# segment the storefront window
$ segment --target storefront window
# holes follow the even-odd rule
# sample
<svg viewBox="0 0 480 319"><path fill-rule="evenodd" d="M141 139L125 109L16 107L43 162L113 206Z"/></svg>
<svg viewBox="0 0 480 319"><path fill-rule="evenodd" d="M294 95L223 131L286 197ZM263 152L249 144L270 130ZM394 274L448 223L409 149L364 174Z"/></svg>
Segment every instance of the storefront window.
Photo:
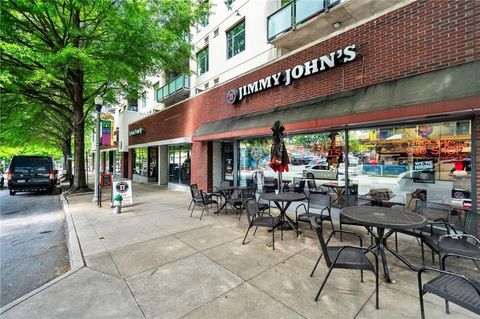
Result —
<svg viewBox="0 0 480 319"><path fill-rule="evenodd" d="M318 180L318 184L334 181L344 181L344 166L343 162L344 142L344 132L330 132L326 133L286 136L285 143L289 155L290 163L288 172L284 172L282 176L282 180L292 182L294 178L306 178ZM253 173L259 171L263 173L264 177L274 179L278 177L278 173L274 172L268 165L270 158L270 149L272 140L270 137L261 139L244 140L239 143L239 168L240 172L239 177L239 181L240 185L250 185Z"/></svg>
<svg viewBox="0 0 480 319"><path fill-rule="evenodd" d="M120 178L121 176L121 159L122 153L115 150L114 155L113 174L115 178Z"/></svg>
<svg viewBox="0 0 480 319"><path fill-rule="evenodd" d="M148 172L149 181L152 180L157 180L158 172L157 160L158 156L158 147L154 146L156 147L149 147L149 174Z"/></svg>
<svg viewBox="0 0 480 319"><path fill-rule="evenodd" d="M169 182L190 185L191 167L191 145L180 145L176 146L169 146Z"/></svg>
<svg viewBox="0 0 480 319"><path fill-rule="evenodd" d="M136 148L138 149L134 149L134 169L133 173L144 177L147 177L148 171L148 153L147 148Z"/></svg>
<svg viewBox="0 0 480 319"><path fill-rule="evenodd" d="M355 130L349 131L349 177L351 185L357 185L359 195L365 195L382 188L388 196L388 201L404 205L412 210L412 194L423 194L426 201L449 204L460 205L469 201L471 193L471 140L470 121L450 121L450 122L422 124Z"/></svg>

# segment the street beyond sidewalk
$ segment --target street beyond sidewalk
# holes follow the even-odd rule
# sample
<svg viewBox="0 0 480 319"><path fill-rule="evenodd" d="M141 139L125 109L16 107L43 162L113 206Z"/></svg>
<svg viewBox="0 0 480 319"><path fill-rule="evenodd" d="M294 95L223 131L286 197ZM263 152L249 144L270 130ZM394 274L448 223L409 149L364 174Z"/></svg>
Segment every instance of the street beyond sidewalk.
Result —
<svg viewBox="0 0 480 319"><path fill-rule="evenodd" d="M122 209L122 214L114 215L107 204L100 208L91 203L92 194L72 196L68 198L75 227L86 265L3 313L1 318L245 318L418 318L420 314L416 273L409 270L390 255L388 256L391 275L396 283L388 284L382 281L380 288L380 310L375 310L374 275L366 272L361 284L359 271L334 270L318 302L313 302L327 269L322 259L313 279L308 275L320 253L314 232L302 225L303 235L296 239L294 231L286 231L284 241L276 235L275 252L271 247L271 234L260 228L254 238L250 233L246 246L241 243L248 225L246 215L240 221L231 214L213 215L213 210L200 221L200 210L196 210L190 219L188 208L190 193L168 190L157 185L135 184L133 188L135 205ZM399 236L399 251L417 265L421 265L420 248L413 238ZM426 295L426 318L445 317L443 299ZM452 305L450 318L475 318L474 314ZM351 228L362 235L366 244L370 240L363 228ZM357 244L351 239L343 238L346 244ZM331 245L340 244L335 237Z"/></svg>

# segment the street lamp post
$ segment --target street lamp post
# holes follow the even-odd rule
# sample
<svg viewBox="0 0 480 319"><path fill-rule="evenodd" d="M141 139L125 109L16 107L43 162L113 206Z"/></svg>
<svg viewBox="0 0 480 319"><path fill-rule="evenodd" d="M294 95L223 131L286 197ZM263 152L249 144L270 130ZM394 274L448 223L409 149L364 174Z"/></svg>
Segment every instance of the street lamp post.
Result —
<svg viewBox="0 0 480 319"><path fill-rule="evenodd" d="M96 140L95 163L95 167L94 192L94 196L92 202L98 202L99 194L99 188L100 166L100 132L101 128L100 121L100 116L103 103L103 100L101 96L97 96L94 100L97 114L96 121Z"/></svg>

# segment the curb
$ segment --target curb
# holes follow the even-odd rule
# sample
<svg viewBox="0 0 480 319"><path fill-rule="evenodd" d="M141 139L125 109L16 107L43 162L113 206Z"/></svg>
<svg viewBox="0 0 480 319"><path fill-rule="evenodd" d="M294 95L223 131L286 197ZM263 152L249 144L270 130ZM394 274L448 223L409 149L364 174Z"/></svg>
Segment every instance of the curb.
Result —
<svg viewBox="0 0 480 319"><path fill-rule="evenodd" d="M71 213L69 206L68 200L66 198L63 193L60 196L62 202L62 206L65 213L65 220L67 227L67 240L69 255L70 264L72 270L75 269L84 267L85 265L79 242Z"/></svg>
<svg viewBox="0 0 480 319"><path fill-rule="evenodd" d="M40 287L15 300L8 304L0 308L0 315L6 312L24 301L57 283L73 274L85 266L78 239L67 199L61 193L60 198L65 215L65 221L67 225L67 237L67 242L71 269L67 272L61 276L56 278Z"/></svg>

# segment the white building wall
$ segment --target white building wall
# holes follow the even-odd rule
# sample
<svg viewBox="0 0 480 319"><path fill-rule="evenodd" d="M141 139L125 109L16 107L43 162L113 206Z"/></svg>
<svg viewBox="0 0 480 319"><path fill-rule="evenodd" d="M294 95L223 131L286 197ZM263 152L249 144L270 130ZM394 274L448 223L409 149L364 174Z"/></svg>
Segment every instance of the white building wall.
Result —
<svg viewBox="0 0 480 319"><path fill-rule="evenodd" d="M191 80L191 96L195 95L198 89L204 91L207 83L209 88L214 87L214 81L217 77L220 83L227 81L250 70L269 62L276 58L276 49L267 42L267 27L266 18L280 7L280 0L236 0L232 3L231 10L228 10L224 0L210 0L212 7L208 25L199 31L193 30L192 42L194 46L194 55L207 45L205 39L208 37L209 55L209 70L197 77L197 64L195 59L191 60L190 65L192 73ZM245 50L227 60L227 46L226 31L234 26L245 18ZM214 32L218 27L218 35L214 37Z"/></svg>

